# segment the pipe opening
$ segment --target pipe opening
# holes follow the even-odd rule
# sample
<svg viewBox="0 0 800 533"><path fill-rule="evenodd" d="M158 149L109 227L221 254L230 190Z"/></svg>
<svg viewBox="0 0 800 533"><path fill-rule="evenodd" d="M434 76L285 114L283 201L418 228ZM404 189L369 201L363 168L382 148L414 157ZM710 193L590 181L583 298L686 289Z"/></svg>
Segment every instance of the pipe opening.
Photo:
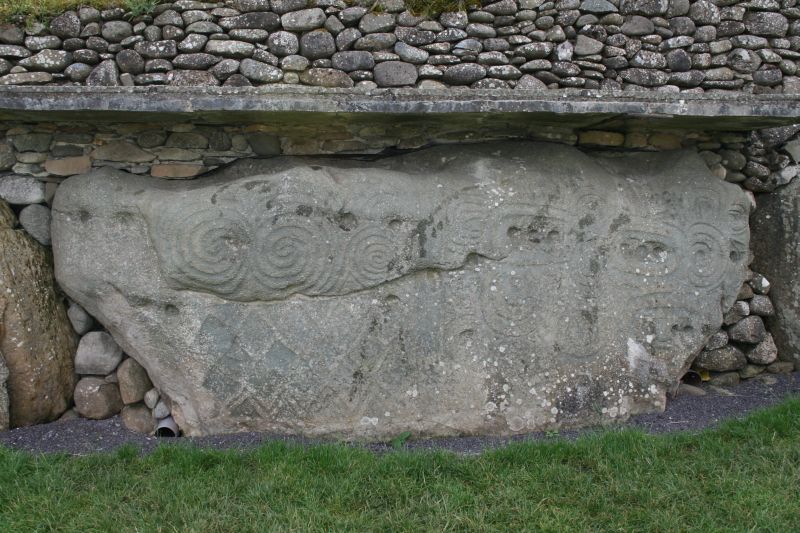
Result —
<svg viewBox="0 0 800 533"><path fill-rule="evenodd" d="M180 431L172 416L169 416L159 421L155 431L155 436L167 438L178 437L180 433Z"/></svg>

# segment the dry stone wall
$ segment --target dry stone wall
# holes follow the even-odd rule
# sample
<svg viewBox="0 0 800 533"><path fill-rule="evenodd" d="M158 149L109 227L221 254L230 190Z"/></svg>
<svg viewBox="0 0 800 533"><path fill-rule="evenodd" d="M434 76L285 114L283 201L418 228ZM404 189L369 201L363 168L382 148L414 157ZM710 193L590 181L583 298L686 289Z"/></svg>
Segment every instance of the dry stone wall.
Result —
<svg viewBox="0 0 800 533"><path fill-rule="evenodd" d="M359 1L325 0L231 0L215 3L181 0L157 5L150 15L131 17L121 9L98 10L88 7L56 17L47 25L0 27L0 84L83 84L91 86L142 85L214 85L245 86L278 83L336 87L448 87L543 89L565 88L688 91L730 90L759 93L775 92L800 93L800 78L797 73L800 56L800 9L794 0L518 0L482 1L481 6L433 17L418 16L409 11L402 0Z"/></svg>

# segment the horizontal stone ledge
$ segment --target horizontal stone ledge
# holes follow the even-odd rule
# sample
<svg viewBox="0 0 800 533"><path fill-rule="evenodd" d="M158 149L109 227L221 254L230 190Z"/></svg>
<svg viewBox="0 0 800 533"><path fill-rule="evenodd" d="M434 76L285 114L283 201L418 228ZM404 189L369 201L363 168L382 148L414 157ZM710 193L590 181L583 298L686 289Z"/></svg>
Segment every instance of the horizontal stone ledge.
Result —
<svg viewBox="0 0 800 533"><path fill-rule="evenodd" d="M211 123L235 123L293 119L308 123L324 120L332 114L343 115L355 121L372 121L378 115L436 120L504 115L512 119L570 128L611 127L622 129L637 127L693 129L703 131L748 130L796 123L800 123L800 102L796 95L690 94L662 94L650 92L608 92L579 90L535 91L498 90L340 89L297 87L220 88L216 87L33 87L9 86L0 88L0 120L161 121L180 119Z"/></svg>

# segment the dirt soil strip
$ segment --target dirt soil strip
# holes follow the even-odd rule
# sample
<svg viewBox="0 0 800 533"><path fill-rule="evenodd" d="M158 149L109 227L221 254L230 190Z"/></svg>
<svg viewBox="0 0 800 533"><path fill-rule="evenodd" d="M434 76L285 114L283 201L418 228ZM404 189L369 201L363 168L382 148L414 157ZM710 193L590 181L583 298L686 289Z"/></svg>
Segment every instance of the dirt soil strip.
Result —
<svg viewBox="0 0 800 533"><path fill-rule="evenodd" d="M78 455L112 451L126 444L137 446L146 454L162 444L219 449L247 449L274 440L300 444L312 444L322 442L307 439L277 436L263 433L248 433L192 438L157 438L132 432L123 427L121 419L117 416L106 420L75 419L0 432L0 446L35 453L63 453ZM680 431L696 431L712 427L725 420L743 417L752 411L774 405L791 395L800 395L800 372L786 375L760 376L726 389L703 385L706 396L681 396L669 400L665 412L635 416L619 427L639 428L650 434L657 434ZM476 454L514 442L553 439L553 434L539 432L511 437L463 437L415 440L409 440L403 447L410 450L445 450L468 455ZM565 430L558 433L559 438L571 440L598 429ZM373 443L362 446L378 453L391 451L392 447L386 443Z"/></svg>

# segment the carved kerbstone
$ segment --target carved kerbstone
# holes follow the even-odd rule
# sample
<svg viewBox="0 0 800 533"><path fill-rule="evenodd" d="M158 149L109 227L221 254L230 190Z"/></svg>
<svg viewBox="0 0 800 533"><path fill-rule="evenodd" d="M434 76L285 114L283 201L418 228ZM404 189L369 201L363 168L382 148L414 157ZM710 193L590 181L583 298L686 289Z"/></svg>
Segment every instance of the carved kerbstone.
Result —
<svg viewBox="0 0 800 533"><path fill-rule="evenodd" d="M747 198L738 187L714 178L697 155L687 152L591 157L567 146L525 142L441 147L372 162L316 158L281 158L244 161L193 182L161 182L108 169L67 180L59 189L52 214L57 277L68 294L102 322L126 350L141 363L170 403L176 420L188 435L255 430L352 438L384 438L408 429L418 435L503 434L604 422L664 407L665 395L720 323L744 279L749 238Z"/></svg>

